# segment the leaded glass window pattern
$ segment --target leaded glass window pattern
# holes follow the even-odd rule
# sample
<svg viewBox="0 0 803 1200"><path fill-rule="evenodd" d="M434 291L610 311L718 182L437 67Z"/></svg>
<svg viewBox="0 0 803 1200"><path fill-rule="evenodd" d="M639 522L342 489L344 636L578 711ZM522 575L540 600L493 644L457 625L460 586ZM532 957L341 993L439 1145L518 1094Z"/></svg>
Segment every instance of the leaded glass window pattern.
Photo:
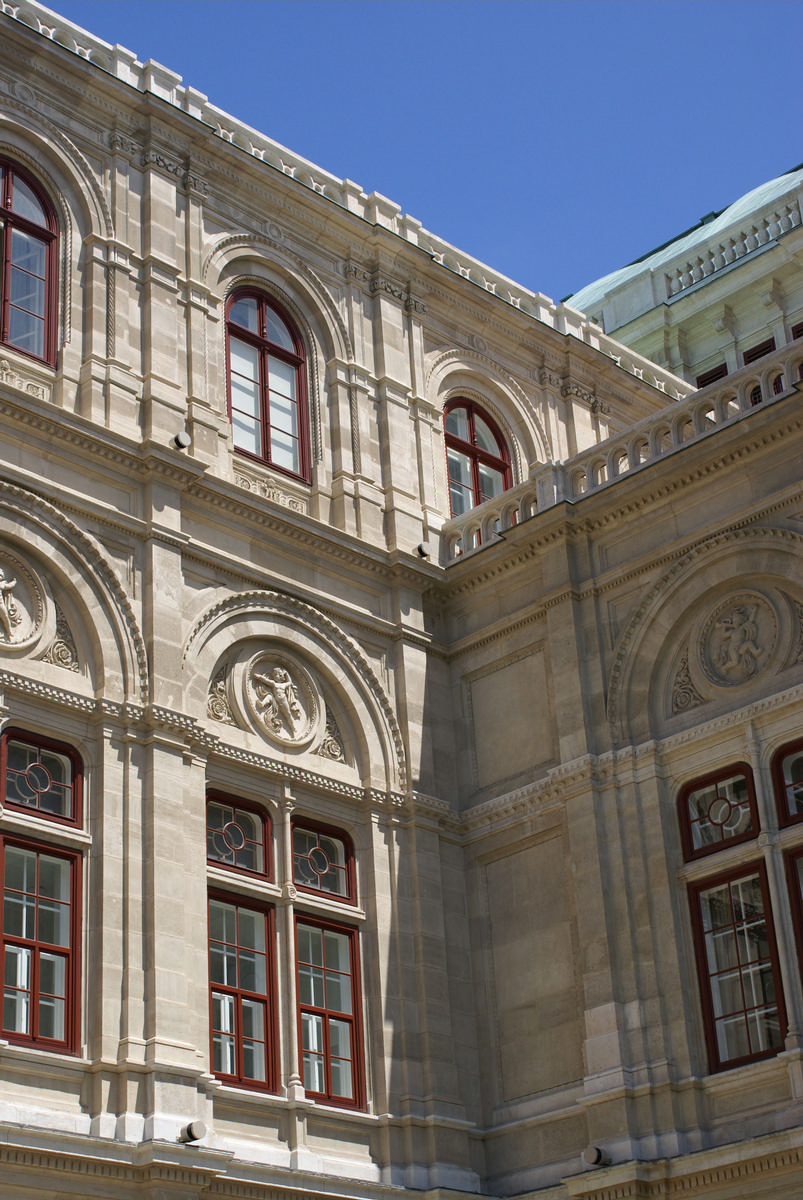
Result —
<svg viewBox="0 0 803 1200"><path fill-rule="evenodd" d="M777 956L771 920L765 873L761 864L739 872L697 885L690 890L698 933L698 958L710 1052L715 1068L773 1055L782 1047L786 1029Z"/></svg>
<svg viewBox="0 0 803 1200"><path fill-rule="evenodd" d="M259 813L220 796L209 797L207 804L207 855L209 862L263 876L269 875L268 826L266 818Z"/></svg>
<svg viewBox="0 0 803 1200"><path fill-rule="evenodd" d="M6 841L2 848L3 897L2 901L3 983L2 1032L9 1040L36 1044L54 1049L71 1049L74 1038L74 1018L76 1010L76 914L78 901L77 856L43 850L31 844Z"/></svg>
<svg viewBox="0 0 803 1200"><path fill-rule="evenodd" d="M294 883L299 887L350 900L354 899L352 859L350 847L343 836L322 828L300 824L293 824L293 859Z"/></svg>
<svg viewBox="0 0 803 1200"><path fill-rule="evenodd" d="M39 815L73 823L81 817L78 810L80 771L76 756L68 747L8 731L4 734L0 757L4 803L10 807L35 811Z"/></svg>
<svg viewBox="0 0 803 1200"><path fill-rule="evenodd" d="M444 419L451 515L456 517L508 489L512 483L509 452L501 435L490 417L472 401L456 400L446 408Z"/></svg>
<svg viewBox="0 0 803 1200"><path fill-rule="evenodd" d="M270 910L244 905L222 896L212 896L209 902L210 1013L212 1070L223 1079L275 1091L274 1053L273 1048L272 914Z"/></svg>
<svg viewBox="0 0 803 1200"><path fill-rule="evenodd" d="M260 459L286 473L309 481L309 464L303 343L288 318L274 303L258 292L246 290L234 293L228 305L228 367L229 401L234 443L240 451Z"/></svg>
<svg viewBox="0 0 803 1200"><path fill-rule="evenodd" d="M342 1104L359 1104L361 1089L361 1060L358 1049L359 1025L355 931L297 919L297 962L300 1048L304 1086L308 1093Z"/></svg>
<svg viewBox="0 0 803 1200"><path fill-rule="evenodd" d="M51 207L28 172L11 161L0 159L0 255L2 262L0 273L0 341L26 354L52 363L55 359L55 286L57 241L55 218Z"/></svg>
<svg viewBox="0 0 803 1200"><path fill-rule="evenodd" d="M757 835L759 829L751 771L748 766L738 765L695 781L684 788L680 796L680 813L686 859L701 857L716 851L726 844L745 841Z"/></svg>

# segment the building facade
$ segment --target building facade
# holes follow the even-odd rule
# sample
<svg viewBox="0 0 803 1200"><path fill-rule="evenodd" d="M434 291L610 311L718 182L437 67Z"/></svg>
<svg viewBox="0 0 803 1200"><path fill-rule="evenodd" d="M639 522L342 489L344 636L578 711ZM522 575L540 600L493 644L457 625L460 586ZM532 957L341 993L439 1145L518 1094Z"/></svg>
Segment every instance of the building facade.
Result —
<svg viewBox="0 0 803 1200"><path fill-rule="evenodd" d="M701 389L610 337L576 309L528 292L430 234L386 198L335 178L221 112L168 69L106 44L38 5L1 5L0 148L3 262L0 301L0 843L4 984L0 1054L0 1197L184 1198L536 1196L548 1200L689 1196L791 1200L800 1193L803 1152L803 741L803 604L800 377L803 343L786 337L764 358L774 375L757 399L750 363Z"/></svg>
<svg viewBox="0 0 803 1200"><path fill-rule="evenodd" d="M773 387L778 372L766 370L765 357L803 335L803 287L800 264L803 235L800 222L803 169L802 165L754 189L722 211L708 214L695 226L639 260L587 286L569 298L572 305L593 316L593 321L635 350L702 388L752 365L754 388Z"/></svg>

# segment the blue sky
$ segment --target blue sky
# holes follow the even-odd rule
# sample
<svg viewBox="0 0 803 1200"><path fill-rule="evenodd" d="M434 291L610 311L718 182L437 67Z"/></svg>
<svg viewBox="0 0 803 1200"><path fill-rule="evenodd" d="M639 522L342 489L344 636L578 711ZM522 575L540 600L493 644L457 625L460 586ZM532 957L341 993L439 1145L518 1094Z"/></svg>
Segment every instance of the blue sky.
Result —
<svg viewBox="0 0 803 1200"><path fill-rule="evenodd" d="M436 234L532 289L558 299L641 255L757 185L803 162L802 83L794 54L803 34L803 6L795 0L62 0L49 6L103 39L168 66L222 108L331 172L389 196Z"/></svg>

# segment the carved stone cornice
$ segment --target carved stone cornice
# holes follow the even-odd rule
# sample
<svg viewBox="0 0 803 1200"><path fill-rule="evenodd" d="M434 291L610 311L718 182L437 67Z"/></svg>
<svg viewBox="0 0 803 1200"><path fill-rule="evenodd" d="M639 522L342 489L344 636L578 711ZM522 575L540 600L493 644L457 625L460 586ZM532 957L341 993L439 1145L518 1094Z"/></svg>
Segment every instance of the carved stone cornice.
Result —
<svg viewBox="0 0 803 1200"><path fill-rule="evenodd" d="M350 261L345 261L342 266L343 275L348 279L355 279L362 283L366 283L368 293L373 295L379 292L385 292L402 303L406 311L424 313L428 311L426 304L413 296L410 284L399 283L376 271L370 271Z"/></svg>

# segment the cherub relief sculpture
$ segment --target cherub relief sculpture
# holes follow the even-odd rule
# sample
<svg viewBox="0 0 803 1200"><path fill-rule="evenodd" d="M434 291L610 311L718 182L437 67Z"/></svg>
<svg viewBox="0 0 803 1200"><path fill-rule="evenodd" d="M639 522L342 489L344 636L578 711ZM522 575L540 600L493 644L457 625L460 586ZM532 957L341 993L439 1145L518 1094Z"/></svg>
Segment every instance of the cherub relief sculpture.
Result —
<svg viewBox="0 0 803 1200"><path fill-rule="evenodd" d="M285 728L291 739L295 737L298 724L304 719L304 714L294 682L286 669L277 665L267 674L254 672L252 678L257 696L257 707L262 717L276 733L281 733Z"/></svg>
<svg viewBox="0 0 803 1200"><path fill-rule="evenodd" d="M0 566L0 630L4 636L4 640L10 643L15 641L14 630L21 624L22 616L20 608L12 594L17 585L16 579L7 576L5 570Z"/></svg>

